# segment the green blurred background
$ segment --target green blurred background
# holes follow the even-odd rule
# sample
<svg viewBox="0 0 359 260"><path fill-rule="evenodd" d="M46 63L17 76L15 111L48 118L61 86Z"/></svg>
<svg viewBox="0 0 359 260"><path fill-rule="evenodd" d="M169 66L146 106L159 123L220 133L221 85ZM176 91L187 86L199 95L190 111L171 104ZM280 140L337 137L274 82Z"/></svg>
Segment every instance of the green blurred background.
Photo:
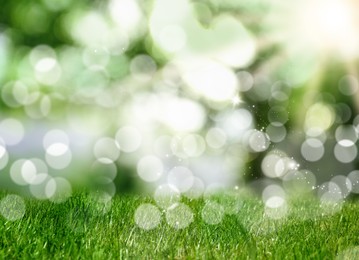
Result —
<svg viewBox="0 0 359 260"><path fill-rule="evenodd" d="M302 1L298 3L284 3L280 1L241 1L137 0L85 1L56 0L19 1L0 1L0 187L25 193L41 199L56 199L68 196L75 187L88 187L106 192L109 196L124 192L151 192L170 188L193 197L204 192L225 188L251 187L260 192L272 187L271 195L286 193L314 193L334 201L341 201L351 194L359 192L358 149L357 143L359 126L359 84L357 74L357 58L359 54L359 23L355 1Z"/></svg>

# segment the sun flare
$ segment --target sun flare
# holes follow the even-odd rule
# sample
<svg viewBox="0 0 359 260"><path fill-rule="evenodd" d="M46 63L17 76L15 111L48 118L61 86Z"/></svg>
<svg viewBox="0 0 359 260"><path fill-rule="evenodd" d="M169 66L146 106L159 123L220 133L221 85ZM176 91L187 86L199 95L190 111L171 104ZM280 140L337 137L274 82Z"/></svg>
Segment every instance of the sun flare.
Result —
<svg viewBox="0 0 359 260"><path fill-rule="evenodd" d="M319 52L323 52L339 56L339 58L346 60L359 56L359 34L358 36L359 23L356 17L356 8L357 4L353 1L345 0L347 1L333 0L328 1L320 0L316 0L314 1L305 1L296 7L292 6L292 12L290 12L292 19L288 29L291 35L291 41L295 40L304 47L313 49Z"/></svg>

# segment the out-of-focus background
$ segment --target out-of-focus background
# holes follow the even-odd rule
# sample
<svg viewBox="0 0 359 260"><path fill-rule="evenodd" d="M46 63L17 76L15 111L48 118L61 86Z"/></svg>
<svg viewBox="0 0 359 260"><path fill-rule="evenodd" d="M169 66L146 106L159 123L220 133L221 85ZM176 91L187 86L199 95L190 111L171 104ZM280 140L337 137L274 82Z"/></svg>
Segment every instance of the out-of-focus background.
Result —
<svg viewBox="0 0 359 260"><path fill-rule="evenodd" d="M263 200L270 198L274 208L279 205L284 194L314 193L325 201L339 202L359 191L358 151L359 105L358 57L359 53L359 7L355 0L308 0L302 1L260 0L115 0L103 1L77 0L1 1L0 8L0 188L23 193L42 199L61 201L67 198L74 189L84 187L104 192L110 197L122 192L181 193L193 199L213 190L249 187L262 194Z"/></svg>

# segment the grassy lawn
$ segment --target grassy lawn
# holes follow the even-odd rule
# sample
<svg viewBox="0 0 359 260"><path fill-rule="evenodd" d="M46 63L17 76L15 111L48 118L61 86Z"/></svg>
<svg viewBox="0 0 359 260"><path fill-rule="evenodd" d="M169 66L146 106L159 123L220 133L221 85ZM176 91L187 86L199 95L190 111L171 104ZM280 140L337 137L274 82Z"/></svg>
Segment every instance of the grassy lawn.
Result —
<svg viewBox="0 0 359 260"><path fill-rule="evenodd" d="M149 230L140 228L134 217L139 206L147 203L157 205L152 198L132 195L114 197L111 201L97 200L85 193L78 193L65 202L58 204L47 201L41 201L25 198L23 202L26 208L25 214L17 220L10 221L0 216L0 259L26 258L47 259L120 259L124 258L141 259L160 259L164 258L185 259L309 259L358 259L359 231L359 204L347 201L339 211L325 214L314 200L301 199L288 202L288 213L282 219L273 219L266 216L263 205L259 200L249 197L239 197L228 199L224 195L212 199L213 205L224 205L216 210L205 211L209 204L203 199L181 201L193 215L179 212L175 222L162 209L158 225ZM175 228L181 226L181 221L189 225L183 228ZM147 223L142 223L143 227L152 227ZM2 202L2 213L7 212ZM0 198L5 198L8 194L2 193ZM12 214L17 214L16 209Z"/></svg>

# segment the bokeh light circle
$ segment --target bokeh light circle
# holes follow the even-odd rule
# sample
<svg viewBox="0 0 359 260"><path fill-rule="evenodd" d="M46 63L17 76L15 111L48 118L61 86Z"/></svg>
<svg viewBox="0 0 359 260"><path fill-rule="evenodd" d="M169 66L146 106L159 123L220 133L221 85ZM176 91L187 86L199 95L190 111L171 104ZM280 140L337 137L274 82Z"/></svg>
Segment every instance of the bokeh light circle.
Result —
<svg viewBox="0 0 359 260"><path fill-rule="evenodd" d="M95 174L94 178L96 178L98 176L105 177L111 180L113 180L116 178L117 174L117 168L115 164L116 163L103 163L100 161L96 160L92 165L91 169L94 174Z"/></svg>
<svg viewBox="0 0 359 260"><path fill-rule="evenodd" d="M18 196L19 195L9 194L11 195L6 195L0 202L0 214L7 220L11 221L15 221L21 219L25 214L26 208L25 203L22 197Z"/></svg>
<svg viewBox="0 0 359 260"><path fill-rule="evenodd" d="M223 147L226 143L227 139L226 133L220 128L218 128L214 127L209 129L206 135L206 141L208 145L209 146L214 149L219 149Z"/></svg>
<svg viewBox="0 0 359 260"><path fill-rule="evenodd" d="M181 50L186 44L187 37L185 32L180 26L176 25L168 25L163 28L159 34L159 38L158 42L163 49L168 52L176 52Z"/></svg>
<svg viewBox="0 0 359 260"><path fill-rule="evenodd" d="M344 146L349 146L353 145L357 142L358 138L358 133L354 126L352 125L341 125L339 126L338 126L335 132L335 137L337 142Z"/></svg>
<svg viewBox="0 0 359 260"><path fill-rule="evenodd" d="M141 204L136 210L134 215L135 223L141 228L145 230L150 230L155 228L160 224L161 220L161 213L159 209L155 206L151 204L145 203L147 204Z"/></svg>
<svg viewBox="0 0 359 260"><path fill-rule="evenodd" d="M288 212L288 207L286 202L284 198L280 196L273 196L269 198L268 198L265 203L265 215L272 219L280 219L286 216Z"/></svg>
<svg viewBox="0 0 359 260"><path fill-rule="evenodd" d="M60 177L56 177L51 179L47 182L47 183L45 187L45 193L48 198L52 201L56 203L60 203L64 202L69 198L71 197L72 193L72 187L70 183L67 179Z"/></svg>
<svg viewBox="0 0 359 260"><path fill-rule="evenodd" d="M130 70L132 75L137 79L144 81L150 80L157 69L157 66L155 62L152 57L148 56L149 55L140 54L133 58L130 64Z"/></svg>
<svg viewBox="0 0 359 260"><path fill-rule="evenodd" d="M281 106L274 106L273 108L272 106L268 112L268 118L269 122L273 123L274 122L278 122L282 124L286 123L288 120L288 111L285 107Z"/></svg>
<svg viewBox="0 0 359 260"><path fill-rule="evenodd" d="M9 161L9 155L5 146L6 145L4 145L0 143L0 170L4 169L7 165Z"/></svg>
<svg viewBox="0 0 359 260"><path fill-rule="evenodd" d="M185 228L190 225L193 221L194 219L194 215L191 209L186 205L182 203L176 203L167 209L166 214L166 220L168 224L172 227L176 229L181 229Z"/></svg>
<svg viewBox="0 0 359 260"><path fill-rule="evenodd" d="M183 149L187 156L192 157L198 157L203 154L203 153L205 150L205 142L203 138L199 135L195 134L190 134L188 135L187 135L183 138L182 143Z"/></svg>
<svg viewBox="0 0 359 260"><path fill-rule="evenodd" d="M291 194L295 195L305 193L307 193L313 190L316 184L316 179L315 175L311 172L307 170L300 170L302 171L295 170L291 170L283 176L283 186L288 193Z"/></svg>
<svg viewBox="0 0 359 260"><path fill-rule="evenodd" d="M164 184L157 187L154 194L154 198L158 206L162 208L166 209L180 201L181 197L180 191L175 187L171 185L167 184Z"/></svg>
<svg viewBox="0 0 359 260"><path fill-rule="evenodd" d="M346 142L342 143L341 141L341 143L337 143L334 148L334 152L335 158L339 161L343 163L349 163L353 161L356 158L358 151L356 146Z"/></svg>
<svg viewBox="0 0 359 260"><path fill-rule="evenodd" d="M323 157L325 150L323 143L322 144L321 140L313 138L308 138L302 143L301 148L301 153L304 159L305 159L312 162L320 160Z"/></svg>
<svg viewBox="0 0 359 260"><path fill-rule="evenodd" d="M53 178L46 173L40 173L35 176L35 177L32 181L32 182L29 188L32 195L36 198L40 200L44 200L49 198L48 194L49 194L46 188L47 185L52 179Z"/></svg>
<svg viewBox="0 0 359 260"><path fill-rule="evenodd" d="M43 138L43 146L46 151L51 145L60 143L65 145L68 146L69 144L70 143L68 134L64 131L59 129L52 129L45 134Z"/></svg>
<svg viewBox="0 0 359 260"><path fill-rule="evenodd" d="M221 118L220 125L221 127L226 134L229 140L231 139L234 140L239 140L243 138L243 134L251 128L253 124L254 119L252 114L246 109L242 108L239 109L234 111L228 112L226 112L222 115L220 115L220 120Z"/></svg>
<svg viewBox="0 0 359 260"><path fill-rule="evenodd" d="M266 131L267 135L268 135L271 142L279 143L280 142L284 140L287 134L287 131L285 127L282 123L278 122L272 122L267 126Z"/></svg>
<svg viewBox="0 0 359 260"><path fill-rule="evenodd" d="M15 161L11 164L10 171L10 176L13 182L17 184L18 185L24 186L29 184L33 182L37 174L37 171L32 161L24 159L19 159Z"/></svg>
<svg viewBox="0 0 359 260"><path fill-rule="evenodd" d="M334 176L330 181L330 182L334 183L339 187L340 191L341 194L343 198L345 198L349 195L352 190L353 186L350 179L343 175L336 175L338 176Z"/></svg>
<svg viewBox="0 0 359 260"><path fill-rule="evenodd" d="M143 157L138 161L137 166L137 172L141 179L147 182L153 182L157 180L162 176L164 168L162 161L157 157L153 155L148 155Z"/></svg>
<svg viewBox="0 0 359 260"><path fill-rule="evenodd" d="M96 190L92 192L91 191L89 198L91 202L93 214L100 216L102 216L110 211L112 207L112 196L108 193L105 191L100 190Z"/></svg>
<svg viewBox="0 0 359 260"><path fill-rule="evenodd" d="M120 155L120 147L116 140L112 138L107 137L103 137L96 142L94 146L93 151L94 154L96 159L104 163L112 163L118 159Z"/></svg>
<svg viewBox="0 0 359 260"><path fill-rule="evenodd" d="M272 184L267 186L266 186L262 192L262 200L265 202L271 198L274 197L279 197L284 198L285 196L285 192L282 187L276 184Z"/></svg>
<svg viewBox="0 0 359 260"><path fill-rule="evenodd" d="M25 130L23 124L18 120L14 118L7 118L0 121L0 137L2 138L6 145L11 146L17 145L17 144L21 142L24 137L25 133Z"/></svg>
<svg viewBox="0 0 359 260"><path fill-rule="evenodd" d="M285 174L288 170L297 168L297 165L294 160L291 159L287 157L279 151L275 150L265 155L263 159L261 164L261 168L265 176L272 178L281 177Z"/></svg>
<svg viewBox="0 0 359 260"><path fill-rule="evenodd" d="M359 170L353 170L355 171L351 171L348 175L348 178L350 181L352 185L352 189L351 192L358 194L359 194Z"/></svg>
<svg viewBox="0 0 359 260"><path fill-rule="evenodd" d="M202 209L201 214L201 216L204 222L208 223L206 224L214 225L219 224L222 220L224 216L224 207L218 203L214 201L209 201L208 200Z"/></svg>
<svg viewBox="0 0 359 260"><path fill-rule="evenodd" d="M189 190L187 190L184 194L187 198L192 199L197 199L201 197L204 192L205 188L205 184L203 182L200 178L194 176L193 179L193 183Z"/></svg>
<svg viewBox="0 0 359 260"><path fill-rule="evenodd" d="M54 150L46 151L45 158L46 161L49 166L54 169L63 169L69 166L72 161L72 154L71 150L66 147L65 145L61 144L62 147L61 150Z"/></svg>
<svg viewBox="0 0 359 260"><path fill-rule="evenodd" d="M193 174L192 174L191 170L186 167L182 166L176 166L169 171L168 176L168 183L172 186L176 187L181 193L188 191L192 186L194 182Z"/></svg>
<svg viewBox="0 0 359 260"><path fill-rule="evenodd" d="M251 73L250 73L246 71L240 71L236 74L239 81L239 90L243 92L249 91L253 86L254 84L254 79Z"/></svg>
<svg viewBox="0 0 359 260"><path fill-rule="evenodd" d="M172 137L168 135L162 135L157 138L156 139L154 143L154 150L156 155L162 158L171 156L173 152L172 151Z"/></svg>
<svg viewBox="0 0 359 260"><path fill-rule="evenodd" d="M142 141L142 136L139 130L136 128L132 126L124 126L117 131L116 136L115 138L119 145L121 150L127 153L135 152L140 146Z"/></svg>
<svg viewBox="0 0 359 260"><path fill-rule="evenodd" d="M251 130L245 135L245 139L249 138L247 140L249 148L254 152L262 152L268 149L270 142L269 138L267 134L261 131L255 130Z"/></svg>
<svg viewBox="0 0 359 260"><path fill-rule="evenodd" d="M341 93L348 96L352 96L353 95L357 92L359 88L359 84L358 80L355 76L351 75L344 75L339 81L338 86Z"/></svg>

